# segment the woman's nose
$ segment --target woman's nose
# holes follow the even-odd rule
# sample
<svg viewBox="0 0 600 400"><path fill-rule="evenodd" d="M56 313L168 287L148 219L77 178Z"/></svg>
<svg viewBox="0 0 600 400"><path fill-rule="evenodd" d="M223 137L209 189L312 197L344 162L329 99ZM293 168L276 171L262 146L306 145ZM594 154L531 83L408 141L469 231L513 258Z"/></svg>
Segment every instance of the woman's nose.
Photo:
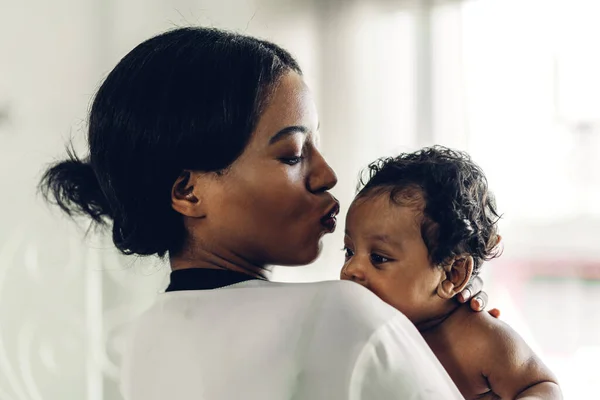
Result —
<svg viewBox="0 0 600 400"><path fill-rule="evenodd" d="M313 154L314 166L308 181L309 190L314 193L323 192L332 189L337 183L337 176L329 164L325 160L320 152L315 149L314 156Z"/></svg>

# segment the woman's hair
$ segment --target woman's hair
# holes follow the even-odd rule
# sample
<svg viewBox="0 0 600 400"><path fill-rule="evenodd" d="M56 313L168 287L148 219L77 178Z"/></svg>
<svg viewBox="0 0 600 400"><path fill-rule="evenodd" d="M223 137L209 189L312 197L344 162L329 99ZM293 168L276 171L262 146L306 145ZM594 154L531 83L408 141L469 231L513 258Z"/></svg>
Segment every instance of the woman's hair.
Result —
<svg viewBox="0 0 600 400"><path fill-rule="evenodd" d="M115 246L125 254L160 255L180 250L186 235L182 218L171 206L171 187L184 170L222 171L232 164L244 150L274 87L280 77L289 70L301 74L298 64L288 52L272 43L243 35L207 28L181 28L154 37L138 45L120 61L103 82L95 97L90 111L88 136L89 156L81 160L70 148L67 160L55 164L45 172L40 184L41 190L47 200L56 204L71 216L84 214L100 225L112 224L112 235Z"/></svg>
<svg viewBox="0 0 600 400"><path fill-rule="evenodd" d="M497 223L500 218L493 195L488 189L487 179L480 167L473 162L467 153L456 151L440 146L436 146L411 153L405 153L395 157L383 158L371 163L367 169L367 178L360 178L358 198L385 193L389 193L391 201L400 205L422 207L421 234L428 249L431 261L437 265L445 263L453 257L468 254L474 258L474 276L478 274L482 263L499 256Z"/></svg>

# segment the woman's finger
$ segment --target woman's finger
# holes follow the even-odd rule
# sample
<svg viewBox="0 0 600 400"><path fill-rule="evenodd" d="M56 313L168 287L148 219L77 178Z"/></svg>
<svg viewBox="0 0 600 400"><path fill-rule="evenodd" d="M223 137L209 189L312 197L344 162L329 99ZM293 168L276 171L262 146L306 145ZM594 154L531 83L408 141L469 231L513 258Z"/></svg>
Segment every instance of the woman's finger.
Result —
<svg viewBox="0 0 600 400"><path fill-rule="evenodd" d="M461 303L466 303L472 296L471 287L472 286L468 285L457 295L457 300Z"/></svg>
<svg viewBox="0 0 600 400"><path fill-rule="evenodd" d="M482 278L478 276L474 278L470 284L471 288L471 292L473 296L477 294L483 290L483 288L484 284Z"/></svg>
<svg viewBox="0 0 600 400"><path fill-rule="evenodd" d="M501 313L499 309L494 308L494 309L489 310L488 313L495 318L499 318Z"/></svg>
<svg viewBox="0 0 600 400"><path fill-rule="evenodd" d="M471 283L469 283L457 297L458 301L461 303L465 303L482 290L483 286L483 280L479 277L475 277Z"/></svg>
<svg viewBox="0 0 600 400"><path fill-rule="evenodd" d="M470 303L471 308L475 311L480 311L484 310L486 305L487 305L488 299L487 293L483 292L481 292L476 295L473 298Z"/></svg>

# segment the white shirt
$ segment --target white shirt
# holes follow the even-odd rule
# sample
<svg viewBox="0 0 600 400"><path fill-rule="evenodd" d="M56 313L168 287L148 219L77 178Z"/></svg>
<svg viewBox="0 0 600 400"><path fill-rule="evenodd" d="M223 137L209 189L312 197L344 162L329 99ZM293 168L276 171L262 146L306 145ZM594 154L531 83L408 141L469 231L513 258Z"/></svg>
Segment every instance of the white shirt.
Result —
<svg viewBox="0 0 600 400"><path fill-rule="evenodd" d="M248 281L218 289L170 292L159 295L157 302L136 322L123 364L122 391L126 400L377 400L399 399L414 400L463 398L420 334L408 319L361 286L348 281L333 281L313 283L276 283L261 281Z"/></svg>

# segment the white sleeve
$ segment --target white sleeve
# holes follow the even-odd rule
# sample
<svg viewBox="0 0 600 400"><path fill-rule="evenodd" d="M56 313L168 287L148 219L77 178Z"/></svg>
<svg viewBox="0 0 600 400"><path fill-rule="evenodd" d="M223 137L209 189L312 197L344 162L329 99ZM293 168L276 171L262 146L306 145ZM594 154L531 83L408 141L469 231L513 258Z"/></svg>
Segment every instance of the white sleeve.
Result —
<svg viewBox="0 0 600 400"><path fill-rule="evenodd" d="M376 331L365 345L357 360L353 370L349 389L350 395L348 400L389 400L393 399L414 400L443 400L464 399L444 369L412 323L405 316L401 315L394 318Z"/></svg>

